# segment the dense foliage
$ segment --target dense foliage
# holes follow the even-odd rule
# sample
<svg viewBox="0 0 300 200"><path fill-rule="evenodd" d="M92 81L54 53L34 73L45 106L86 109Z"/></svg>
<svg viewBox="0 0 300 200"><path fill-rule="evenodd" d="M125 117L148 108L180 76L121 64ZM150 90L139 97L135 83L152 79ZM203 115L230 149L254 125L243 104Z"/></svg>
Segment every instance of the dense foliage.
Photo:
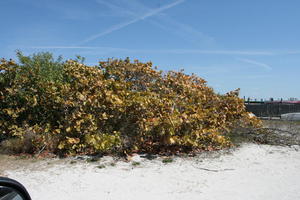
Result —
<svg viewBox="0 0 300 200"><path fill-rule="evenodd" d="M78 60L70 60L64 61L60 58L55 61L50 53L42 53L31 56L25 56L18 52L19 63L9 60L1 60L0 69L0 143L13 146L19 144L20 148L15 147L14 151L34 153L44 150L56 153L70 154L79 153L98 153L144 151L150 152L159 151L173 151L204 149L217 149L230 146L230 140L223 135L232 129L235 124L247 126L257 126L260 122L255 118L251 118L245 110L243 100L238 98L236 90L223 95L216 94L213 89L207 86L205 81L197 76L171 71L164 73L153 68L151 62L143 63L136 60L132 63L129 59L121 60L117 59L100 62L98 66L87 66Z"/></svg>

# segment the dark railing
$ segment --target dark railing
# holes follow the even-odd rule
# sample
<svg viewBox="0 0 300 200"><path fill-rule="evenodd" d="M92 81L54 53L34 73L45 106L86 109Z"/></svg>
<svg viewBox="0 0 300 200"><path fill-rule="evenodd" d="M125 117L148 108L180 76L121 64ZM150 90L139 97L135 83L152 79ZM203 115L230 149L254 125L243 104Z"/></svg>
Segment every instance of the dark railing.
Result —
<svg viewBox="0 0 300 200"><path fill-rule="evenodd" d="M282 115L280 114L291 113L300 112L300 105L298 102L297 104L280 102L247 102L246 100L245 105L248 112L252 112L254 114L258 117L279 117Z"/></svg>

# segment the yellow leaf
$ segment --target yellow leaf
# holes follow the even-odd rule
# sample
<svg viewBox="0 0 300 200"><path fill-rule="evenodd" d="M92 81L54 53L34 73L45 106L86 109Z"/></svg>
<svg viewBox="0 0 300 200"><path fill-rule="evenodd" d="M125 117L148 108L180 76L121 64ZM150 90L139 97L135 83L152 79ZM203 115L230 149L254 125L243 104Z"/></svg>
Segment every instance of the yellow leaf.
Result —
<svg viewBox="0 0 300 200"><path fill-rule="evenodd" d="M85 99L85 96L84 95L79 93L78 96L78 98L82 101L86 100Z"/></svg>
<svg viewBox="0 0 300 200"><path fill-rule="evenodd" d="M176 138L171 137L169 140L170 144L174 144L176 142L175 139Z"/></svg>
<svg viewBox="0 0 300 200"><path fill-rule="evenodd" d="M33 98L33 106L36 106L37 104L37 100L35 96Z"/></svg>
<svg viewBox="0 0 300 200"><path fill-rule="evenodd" d="M78 138L73 138L67 137L67 140L69 144L76 144L80 142L80 139Z"/></svg>
<svg viewBox="0 0 300 200"><path fill-rule="evenodd" d="M13 110L9 109L5 109L6 113L11 116L14 114Z"/></svg>
<svg viewBox="0 0 300 200"><path fill-rule="evenodd" d="M58 144L58 149L63 149L65 145L65 143L64 142L60 142L59 146Z"/></svg>
<svg viewBox="0 0 300 200"><path fill-rule="evenodd" d="M70 132L71 131L71 127L69 127L65 129L67 130L65 131Z"/></svg>
<svg viewBox="0 0 300 200"><path fill-rule="evenodd" d="M62 131L60 129L56 129L54 130L56 133L60 133Z"/></svg>
<svg viewBox="0 0 300 200"><path fill-rule="evenodd" d="M108 119L107 114L105 113L103 113L102 116L103 119Z"/></svg>

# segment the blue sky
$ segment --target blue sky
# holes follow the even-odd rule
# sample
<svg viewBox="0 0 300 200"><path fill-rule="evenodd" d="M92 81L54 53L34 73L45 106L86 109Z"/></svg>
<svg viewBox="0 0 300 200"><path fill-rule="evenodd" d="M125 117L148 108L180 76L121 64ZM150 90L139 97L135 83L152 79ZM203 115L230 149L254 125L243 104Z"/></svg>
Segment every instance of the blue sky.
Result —
<svg viewBox="0 0 300 200"><path fill-rule="evenodd" d="M124 58L128 57L142 61L151 61L162 70L176 70L183 69L188 73L194 73L207 80L209 86L213 87L217 92L224 93L241 87L241 97L262 98L286 98L293 97L300 98L300 6L300 0L228 0L224 1L216 0L46 0L0 0L0 17L1 21L0 42L0 57L15 58L15 50L18 49L27 54L44 51L49 51L56 55L62 55L67 59L80 55L86 58L86 64L94 65L100 60L105 60L109 58Z"/></svg>

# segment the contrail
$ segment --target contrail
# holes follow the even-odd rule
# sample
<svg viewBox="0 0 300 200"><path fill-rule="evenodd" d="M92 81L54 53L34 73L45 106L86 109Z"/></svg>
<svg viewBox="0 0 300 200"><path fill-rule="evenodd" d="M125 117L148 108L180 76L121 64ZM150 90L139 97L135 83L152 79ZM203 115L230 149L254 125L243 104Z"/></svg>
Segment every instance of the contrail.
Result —
<svg viewBox="0 0 300 200"><path fill-rule="evenodd" d="M154 9L144 14L126 22L121 23L111 27L104 31L97 34L91 36L79 43L78 45L81 45L96 39L100 37L111 33L117 30L119 30L129 25L145 19L157 14L163 11L171 8L175 6L184 2L186 0L178 0L172 3L156 9Z"/></svg>
<svg viewBox="0 0 300 200"><path fill-rule="evenodd" d="M85 46L32 46L27 48L34 49L97 49L102 47Z"/></svg>
<svg viewBox="0 0 300 200"><path fill-rule="evenodd" d="M254 51L232 50L217 50L219 49L214 50L188 49L159 49L161 50L153 49L135 49L117 48L113 47L97 46L30 46L32 47L27 47L25 48L34 49L92 49L96 50L98 49L105 50L109 50L123 52L129 52L150 53L155 53L176 54L202 54L223 55L249 55L247 56L263 55L267 56L282 55L288 54L290 52L262 51ZM237 59L237 60L248 63L253 64L267 68L268 68L268 65L251 60L247 59ZM293 51L292 53L297 53L297 51Z"/></svg>
<svg viewBox="0 0 300 200"><path fill-rule="evenodd" d="M272 67L264 63L258 62L253 60L245 59L237 59L240 61L251 64L262 67L268 70L272 70Z"/></svg>

